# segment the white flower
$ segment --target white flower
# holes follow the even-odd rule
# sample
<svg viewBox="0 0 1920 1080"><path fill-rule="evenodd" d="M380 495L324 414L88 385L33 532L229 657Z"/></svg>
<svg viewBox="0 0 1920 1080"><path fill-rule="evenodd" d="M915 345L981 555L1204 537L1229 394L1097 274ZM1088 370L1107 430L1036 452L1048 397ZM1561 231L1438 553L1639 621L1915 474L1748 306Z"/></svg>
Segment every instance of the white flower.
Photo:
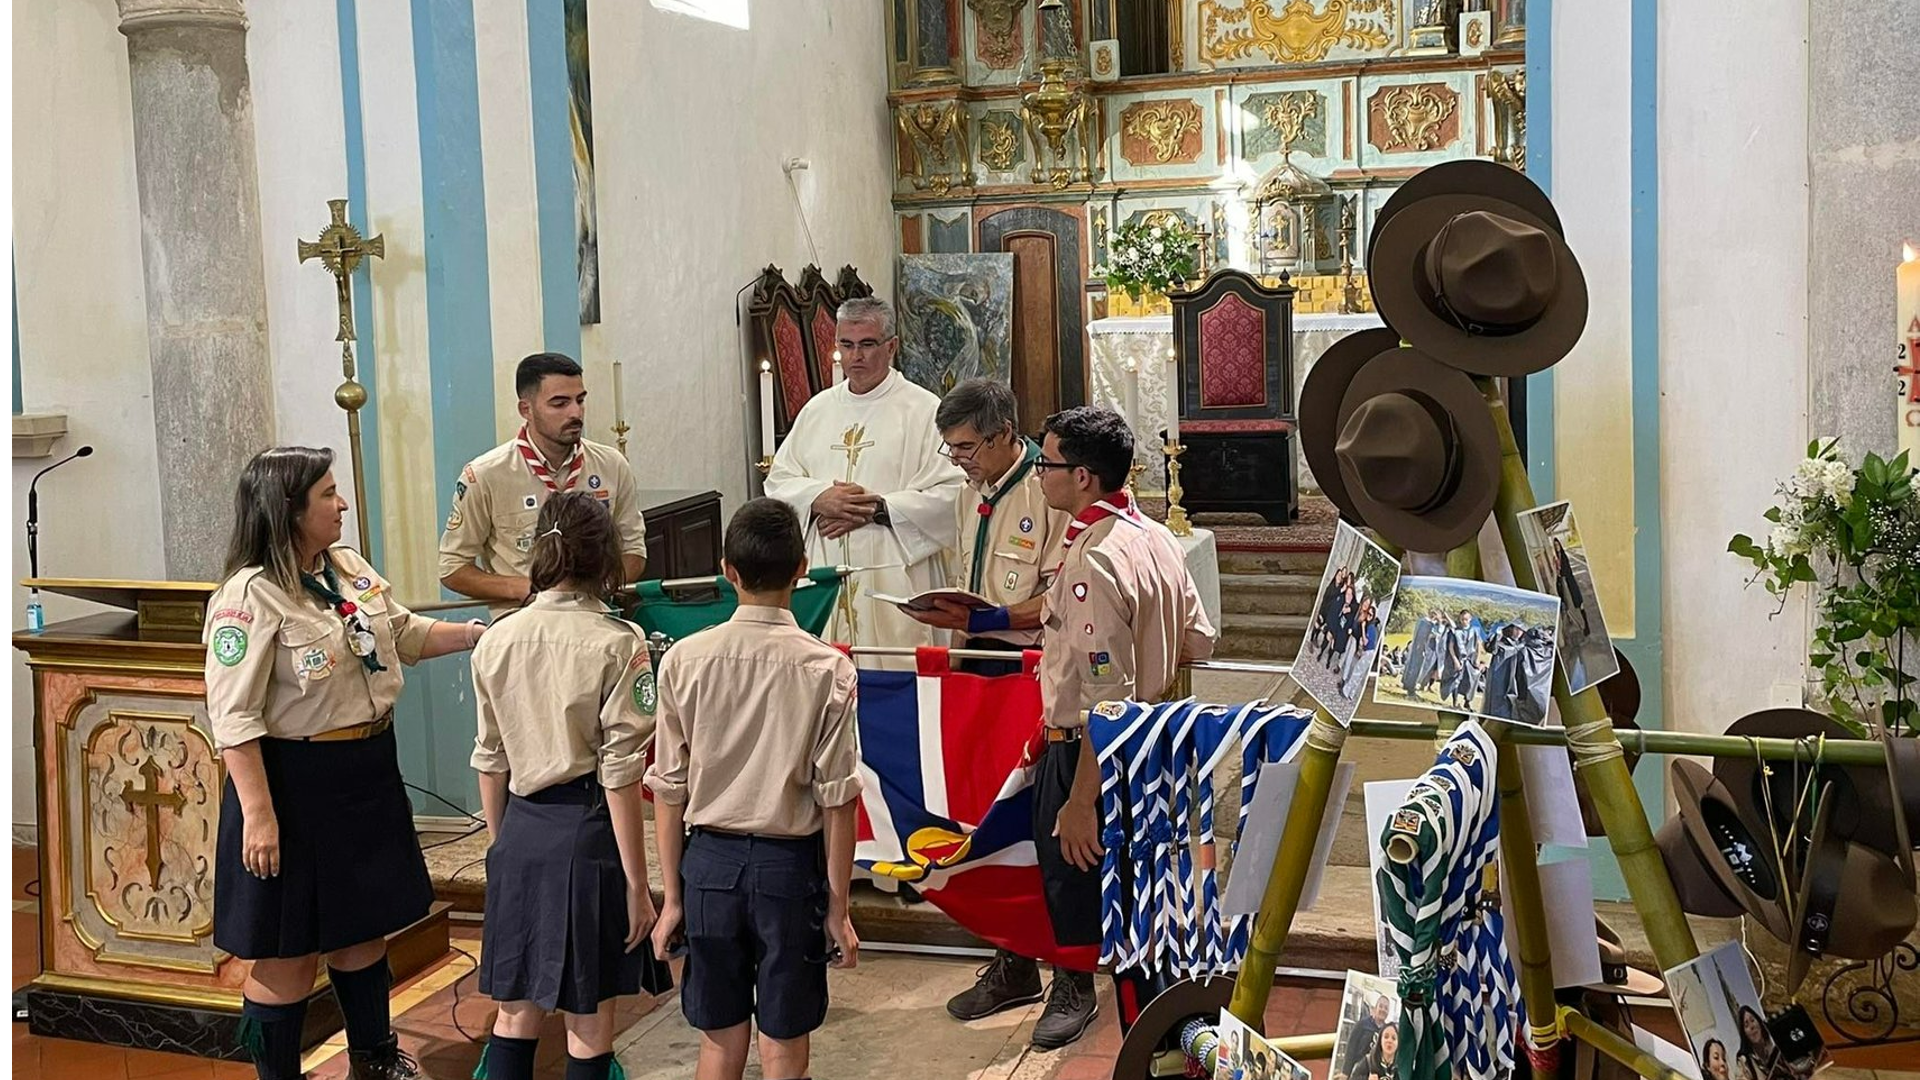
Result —
<svg viewBox="0 0 1920 1080"><path fill-rule="evenodd" d="M1151 238L1157 240L1162 238L1164 234L1163 228L1159 226L1153 226L1149 234Z"/></svg>
<svg viewBox="0 0 1920 1080"><path fill-rule="evenodd" d="M1165 248L1163 243L1159 242L1154 242L1151 247L1152 254L1157 256L1164 254Z"/></svg>
<svg viewBox="0 0 1920 1080"><path fill-rule="evenodd" d="M1822 474L1820 478L1820 487L1822 492L1844 506L1850 500L1855 479L1852 469L1844 461L1828 460L1822 463Z"/></svg>
<svg viewBox="0 0 1920 1080"><path fill-rule="evenodd" d="M1911 498L1920 499L1920 471L1916 471L1909 477L1909 484L1911 492Z"/></svg>
<svg viewBox="0 0 1920 1080"><path fill-rule="evenodd" d="M1783 523L1775 526L1770 532L1767 542L1768 552L1777 557L1787 557L1804 552L1804 539L1799 528Z"/></svg>
<svg viewBox="0 0 1920 1080"><path fill-rule="evenodd" d="M1826 461L1816 458L1807 458L1799 461L1794 473L1782 487L1790 495L1796 498L1815 498L1822 492Z"/></svg>

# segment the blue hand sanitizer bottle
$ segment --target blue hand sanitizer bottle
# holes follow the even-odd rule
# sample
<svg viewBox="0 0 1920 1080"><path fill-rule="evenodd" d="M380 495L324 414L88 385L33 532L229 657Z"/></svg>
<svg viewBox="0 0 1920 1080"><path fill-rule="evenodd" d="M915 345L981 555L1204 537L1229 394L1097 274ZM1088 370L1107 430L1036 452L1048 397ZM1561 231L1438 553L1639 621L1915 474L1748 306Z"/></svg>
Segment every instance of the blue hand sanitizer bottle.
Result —
<svg viewBox="0 0 1920 1080"><path fill-rule="evenodd" d="M38 633L43 631L45 626L44 610L40 600L40 595L38 589L31 589L26 613L27 621L27 630L31 633Z"/></svg>

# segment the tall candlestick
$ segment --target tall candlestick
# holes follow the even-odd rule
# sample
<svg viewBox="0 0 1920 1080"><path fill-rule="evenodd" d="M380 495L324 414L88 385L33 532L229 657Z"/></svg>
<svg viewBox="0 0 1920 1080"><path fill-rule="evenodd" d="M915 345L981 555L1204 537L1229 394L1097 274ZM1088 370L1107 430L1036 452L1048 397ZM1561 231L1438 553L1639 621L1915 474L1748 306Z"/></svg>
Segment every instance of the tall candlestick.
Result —
<svg viewBox="0 0 1920 1080"><path fill-rule="evenodd" d="M767 360L762 360L759 367L759 387L762 447L763 456L773 454L775 442L774 387L771 365Z"/></svg>
<svg viewBox="0 0 1920 1080"><path fill-rule="evenodd" d="M843 379L843 372L841 364L841 353L837 348L832 355L832 385L838 385Z"/></svg>
<svg viewBox="0 0 1920 1080"><path fill-rule="evenodd" d="M1180 373L1176 351L1169 350L1168 357L1167 386L1167 441L1172 444L1179 444Z"/></svg>
<svg viewBox="0 0 1920 1080"><path fill-rule="evenodd" d="M1900 391L1896 424L1899 449L1909 452L1909 465L1920 455L1920 246L1909 240L1903 244L1903 261L1897 269L1896 282L1897 357L1896 368Z"/></svg>
<svg viewBox="0 0 1920 1080"><path fill-rule="evenodd" d="M622 362L617 359L612 362L612 387L614 422L611 429L616 436L617 446L622 456L626 455L628 425L625 417L622 394Z"/></svg>

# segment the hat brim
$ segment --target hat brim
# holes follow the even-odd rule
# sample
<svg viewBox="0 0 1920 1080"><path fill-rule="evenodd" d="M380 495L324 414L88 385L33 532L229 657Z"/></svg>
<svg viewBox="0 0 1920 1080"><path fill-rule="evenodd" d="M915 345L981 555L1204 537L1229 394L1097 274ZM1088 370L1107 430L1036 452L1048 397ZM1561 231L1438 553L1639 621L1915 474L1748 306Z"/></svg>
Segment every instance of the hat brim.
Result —
<svg viewBox="0 0 1920 1080"><path fill-rule="evenodd" d="M1336 448L1340 427L1339 410L1346 391L1356 373L1373 357L1398 346L1399 335L1391 329L1378 328L1355 331L1334 342L1312 365L1303 385L1298 411L1302 448L1311 474L1327 497L1350 524L1365 528L1365 520L1350 497L1338 466Z"/></svg>
<svg viewBox="0 0 1920 1080"><path fill-rule="evenodd" d="M1624 726L1638 728L1634 722L1642 703L1642 689L1635 670L1623 652L1616 645L1613 649L1618 671L1597 684L1596 689L1609 718L1616 727ZM1639 754L1630 750L1628 756L1630 772Z"/></svg>
<svg viewBox="0 0 1920 1080"><path fill-rule="evenodd" d="M1377 311L1405 340L1443 362L1475 375L1518 376L1544 370L1568 355L1584 331L1589 303L1586 283L1578 262L1558 231L1548 221L1518 205L1485 195L1443 194L1413 202L1383 225L1368 257L1368 276ZM1421 262L1427 245L1455 215L1482 210L1530 224L1546 232L1553 249L1559 288L1540 318L1524 330L1505 335L1471 334L1431 307L1417 288L1426 271Z"/></svg>
<svg viewBox="0 0 1920 1080"><path fill-rule="evenodd" d="M1790 945L1786 987L1791 995L1803 983L1816 954L1868 961L1884 955L1913 931L1917 914L1913 873L1892 857L1865 844L1849 841L1832 832L1830 818L1836 802L1822 796L1811 836L1811 843L1793 911L1799 913ZM1813 946L1818 936L1809 933L1809 921L1816 916L1827 918L1829 929L1824 946ZM1833 881L1833 891L1816 901L1815 886Z"/></svg>
<svg viewBox="0 0 1920 1080"><path fill-rule="evenodd" d="M1690 914L1716 918L1736 918L1746 913L1739 901L1725 890L1717 878L1705 868L1709 857L1699 850L1688 830L1678 816L1673 816L1655 832L1655 844L1666 867L1683 911Z"/></svg>
<svg viewBox="0 0 1920 1080"><path fill-rule="evenodd" d="M1428 167L1402 183L1375 214L1368 240L1369 253L1385 224L1407 207L1423 199L1446 194L1475 194L1506 202L1525 210L1541 220L1557 235L1564 235L1564 229L1550 198L1526 175L1510 167L1483 159L1461 159Z"/></svg>
<svg viewBox="0 0 1920 1080"><path fill-rule="evenodd" d="M1775 879L1775 896L1770 898L1757 893L1736 873L1710 832L1703 808L1709 800L1723 804L1757 843L1767 834L1746 815L1728 790L1708 770L1689 760L1679 759L1671 763L1679 818L1701 859L1726 893L1738 901L1745 914L1752 915L1776 940L1787 941L1791 932L1789 885L1775 862L1769 871ZM1757 852L1758 857L1769 858L1770 852Z"/></svg>
<svg viewBox="0 0 1920 1080"><path fill-rule="evenodd" d="M1666 985L1660 978L1628 965L1626 969L1625 983L1598 982L1586 984L1586 988L1639 997L1660 997L1666 993Z"/></svg>
<svg viewBox="0 0 1920 1080"><path fill-rule="evenodd" d="M1140 1012L1127 1034L1115 1061L1114 1075L1118 1077L1144 1077L1152 1075L1152 1063L1169 1035L1177 1036L1181 1027L1194 1017L1217 1023L1221 1010L1230 1003L1235 979L1229 975L1177 980L1152 998Z"/></svg>
<svg viewBox="0 0 1920 1080"><path fill-rule="evenodd" d="M1892 855L1896 850L1893 797L1886 772L1882 767L1822 765L1817 773L1824 779L1846 778L1837 788L1831 828L1834 833ZM1855 736L1835 720L1817 711L1801 708L1764 709L1741 717L1725 730L1728 736L1751 738L1853 740ZM1766 815L1761 786L1764 780L1760 765L1752 755L1716 758L1712 772L1742 806L1750 807L1756 816ZM1771 798L1776 813L1790 813L1798 798L1800 784L1811 770L1811 752L1800 769L1774 767Z"/></svg>
<svg viewBox="0 0 1920 1080"><path fill-rule="evenodd" d="M1361 366L1350 381L1337 412L1336 437L1362 403L1383 394L1413 390L1429 396L1451 415L1461 443L1462 465L1457 489L1443 504L1423 513L1410 512L1371 498L1350 464L1335 453L1346 494L1373 530L1404 550L1432 553L1447 552L1475 538L1491 512L1499 489L1501 456L1499 436L1485 399L1469 377L1416 349L1396 347L1376 355Z"/></svg>

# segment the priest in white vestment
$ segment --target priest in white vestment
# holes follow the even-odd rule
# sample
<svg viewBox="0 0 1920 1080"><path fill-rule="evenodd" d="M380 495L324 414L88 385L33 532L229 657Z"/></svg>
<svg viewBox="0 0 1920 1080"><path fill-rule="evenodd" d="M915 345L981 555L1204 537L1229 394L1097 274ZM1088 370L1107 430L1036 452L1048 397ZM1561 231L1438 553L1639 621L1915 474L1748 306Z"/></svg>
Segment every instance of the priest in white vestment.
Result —
<svg viewBox="0 0 1920 1080"><path fill-rule="evenodd" d="M940 399L892 368L898 345L891 308L885 301L872 297L848 300L838 311L837 336L843 380L809 400L775 455L764 493L791 505L806 527L811 565L868 568L847 576L826 635L828 641L864 646L913 646L943 644L946 634L906 616L893 605L873 600L875 592L902 597L946 585L944 550L957 546L957 504L965 482L962 470L940 452L942 444L934 419ZM864 662L864 666L912 669L911 656L888 663Z"/></svg>

